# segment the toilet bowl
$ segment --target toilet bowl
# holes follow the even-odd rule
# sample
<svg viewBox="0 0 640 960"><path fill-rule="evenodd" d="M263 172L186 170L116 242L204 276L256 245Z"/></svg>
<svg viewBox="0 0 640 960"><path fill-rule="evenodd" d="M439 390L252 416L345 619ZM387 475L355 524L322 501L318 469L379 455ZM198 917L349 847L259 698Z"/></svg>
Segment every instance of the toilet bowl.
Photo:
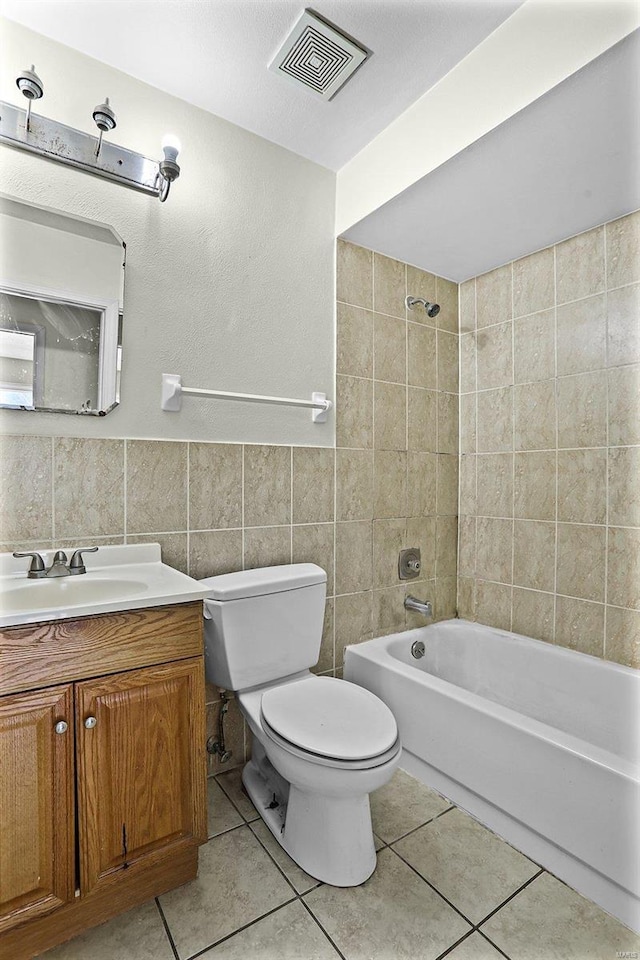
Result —
<svg viewBox="0 0 640 960"><path fill-rule="evenodd" d="M243 784L267 826L287 853L311 876L339 887L362 883L374 871L376 862L368 794L388 782L399 761L401 749L395 718L385 704L369 691L343 680L312 675L309 669L319 658L327 574L314 564L293 564L223 575L202 581L211 589L205 604L205 648L207 679L220 686L237 691L239 706L253 734L252 757L242 773Z"/></svg>

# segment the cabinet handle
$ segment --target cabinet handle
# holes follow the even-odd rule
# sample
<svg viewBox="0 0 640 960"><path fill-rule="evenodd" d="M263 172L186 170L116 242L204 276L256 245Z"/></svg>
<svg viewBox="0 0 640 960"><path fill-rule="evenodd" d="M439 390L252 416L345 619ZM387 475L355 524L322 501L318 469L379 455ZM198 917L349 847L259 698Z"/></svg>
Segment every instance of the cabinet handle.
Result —
<svg viewBox="0 0 640 960"><path fill-rule="evenodd" d="M84 721L84 725L86 729L91 729L95 727L97 723L97 719L91 715Z"/></svg>
<svg viewBox="0 0 640 960"><path fill-rule="evenodd" d="M58 721L55 726L55 734L63 734L67 731L68 727L67 722L63 721Z"/></svg>

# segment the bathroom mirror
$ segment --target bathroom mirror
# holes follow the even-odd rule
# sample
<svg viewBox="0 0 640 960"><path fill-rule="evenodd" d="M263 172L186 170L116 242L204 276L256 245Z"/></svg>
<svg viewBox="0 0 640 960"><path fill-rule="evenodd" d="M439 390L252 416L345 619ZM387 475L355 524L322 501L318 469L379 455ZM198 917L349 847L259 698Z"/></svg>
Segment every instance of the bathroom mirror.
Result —
<svg viewBox="0 0 640 960"><path fill-rule="evenodd" d="M125 244L110 226L0 195L0 408L104 416L119 403L122 334Z"/></svg>

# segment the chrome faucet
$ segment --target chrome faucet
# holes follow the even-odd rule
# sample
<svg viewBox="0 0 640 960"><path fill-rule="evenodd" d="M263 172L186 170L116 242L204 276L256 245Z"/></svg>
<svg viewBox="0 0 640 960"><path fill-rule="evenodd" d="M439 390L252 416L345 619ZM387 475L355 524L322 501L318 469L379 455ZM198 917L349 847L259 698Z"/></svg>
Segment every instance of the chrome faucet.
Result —
<svg viewBox="0 0 640 960"><path fill-rule="evenodd" d="M71 560L67 564L67 556L63 551L59 550L55 553L52 564L49 568L46 568L42 556L36 552L14 552L12 557L17 558L32 557L31 564L26 576L31 579L54 578L84 574L86 570L82 555L87 552L97 552L99 548L95 547L78 549L72 555Z"/></svg>
<svg viewBox="0 0 640 960"><path fill-rule="evenodd" d="M422 614L427 617L432 618L432 604L428 601L421 601L410 595L405 598L404 603L405 609L415 611Z"/></svg>

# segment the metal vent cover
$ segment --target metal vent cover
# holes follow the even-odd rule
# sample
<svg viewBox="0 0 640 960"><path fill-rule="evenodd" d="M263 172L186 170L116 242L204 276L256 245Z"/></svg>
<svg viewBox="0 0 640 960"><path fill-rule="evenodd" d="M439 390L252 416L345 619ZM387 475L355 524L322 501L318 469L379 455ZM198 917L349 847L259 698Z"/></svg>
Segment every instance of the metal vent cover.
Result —
<svg viewBox="0 0 640 960"><path fill-rule="evenodd" d="M305 10L269 66L270 70L307 89L323 100L330 100L368 56L369 52L317 17L310 10Z"/></svg>

